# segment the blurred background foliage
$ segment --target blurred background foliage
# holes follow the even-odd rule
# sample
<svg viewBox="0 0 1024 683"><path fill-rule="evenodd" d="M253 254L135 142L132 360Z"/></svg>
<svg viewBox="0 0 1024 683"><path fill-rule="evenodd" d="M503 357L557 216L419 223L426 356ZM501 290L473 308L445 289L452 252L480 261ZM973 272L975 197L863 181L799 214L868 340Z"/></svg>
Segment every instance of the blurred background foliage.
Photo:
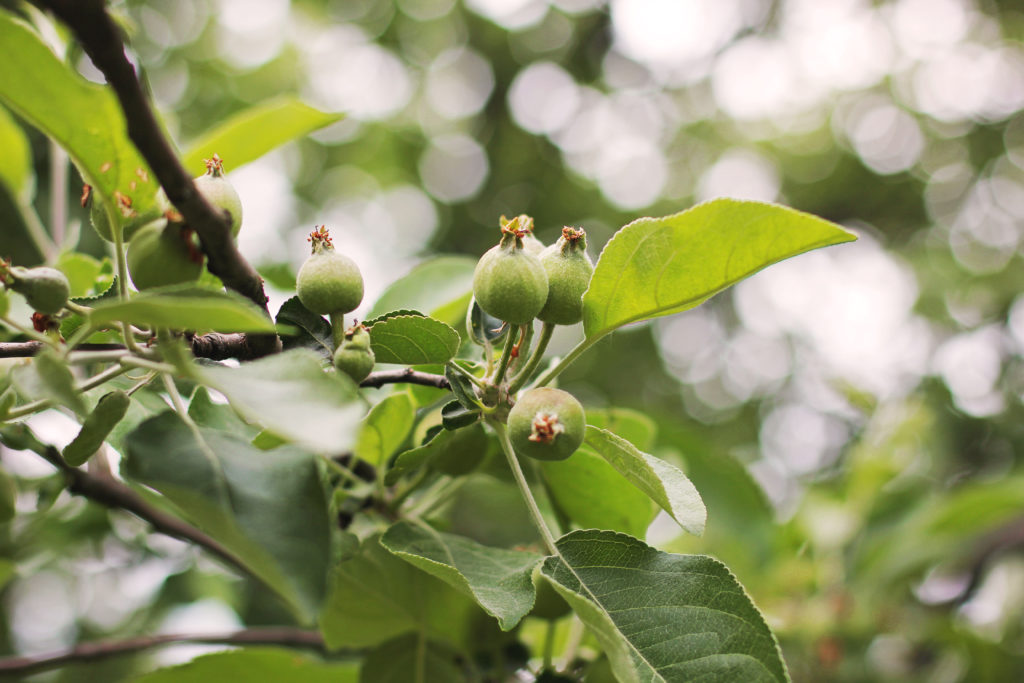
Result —
<svg viewBox="0 0 1024 683"><path fill-rule="evenodd" d="M655 453L680 457L709 506L708 532L697 540L656 519L647 539L668 550L714 554L732 568L776 630L795 680L924 681L1020 680L1024 673L1024 471L1024 267L1024 9L1014 0L429 0L207 0L131 2L115 4L167 128L182 146L236 111L281 94L295 94L323 110L347 112L345 120L230 174L246 208L240 248L269 279L275 310L308 247L304 235L321 222L365 272L368 307L389 283L435 253L477 256L496 241L499 215L528 213L547 243L567 224L586 228L594 257L613 230L638 216L670 214L717 195L781 202L857 229L861 241L778 264L692 311L619 332L582 358L562 382L588 404L644 410L658 426ZM279 622L286 618L248 587L175 541L146 533L143 524L61 496L27 547L4 547L1 574L19 576L5 590L0 640L7 651L40 652L101 636ZM3 254L27 265L38 259L8 198L0 195ZM48 144L31 130L42 222L50 224ZM54 483L39 469L5 452L4 464L52 501ZM70 178L68 216L82 222L77 176ZM105 246L86 227L79 248L100 256ZM104 666L111 679L132 665L127 658ZM556 336L555 350L567 350L578 330ZM195 650L180 648L156 656L179 660ZM97 78L87 58L78 60L81 73Z"/></svg>

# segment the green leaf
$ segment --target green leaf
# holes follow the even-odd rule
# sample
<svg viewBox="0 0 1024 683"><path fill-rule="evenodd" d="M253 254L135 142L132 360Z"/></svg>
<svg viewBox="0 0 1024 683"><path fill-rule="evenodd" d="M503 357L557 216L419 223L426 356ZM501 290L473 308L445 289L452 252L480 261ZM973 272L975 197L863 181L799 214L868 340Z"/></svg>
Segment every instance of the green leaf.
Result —
<svg viewBox="0 0 1024 683"><path fill-rule="evenodd" d="M408 634L389 641L379 646L367 654L360 673L360 683L454 683L467 680L466 673L458 666L456 652L436 642L424 641L416 635Z"/></svg>
<svg viewBox="0 0 1024 683"><path fill-rule="evenodd" d="M293 348L308 348L327 358L332 358L334 350L331 324L321 316L308 310L301 302L297 296L293 296L282 304L276 316L277 325L288 325L295 329L297 333L293 335L281 335L282 345L285 350Z"/></svg>
<svg viewBox="0 0 1024 683"><path fill-rule="evenodd" d="M458 646L469 638L469 619L477 609L472 601L446 584L393 555L380 545L378 537L372 537L364 542L357 555L338 564L333 575L332 588L320 620L320 626L326 643L331 650L346 647L360 648L376 645L404 633L413 632Z"/></svg>
<svg viewBox="0 0 1024 683"><path fill-rule="evenodd" d="M362 323L365 327L370 327L375 324L383 321L387 319L399 316L411 316L428 317L420 311L413 309L397 309L399 310L390 311L370 319L364 319Z"/></svg>
<svg viewBox="0 0 1024 683"><path fill-rule="evenodd" d="M175 412L166 412L145 421L126 437L126 456L122 463L123 474L162 493L198 526L234 553L261 579L283 597L298 619L310 622L319 609L325 595L330 556L331 532L328 505L315 456L288 446L264 452L231 434L201 427L192 429Z"/></svg>
<svg viewBox="0 0 1024 683"><path fill-rule="evenodd" d="M634 410L614 407L606 409L588 409L586 414L587 424L609 431L633 444L636 448L645 451L651 450L654 446L658 432L657 423L645 414Z"/></svg>
<svg viewBox="0 0 1024 683"><path fill-rule="evenodd" d="M22 129L5 108L0 107L0 150L4 150L0 157L0 184L6 187L11 197L18 203L28 204L32 201L35 191L35 179L29 142Z"/></svg>
<svg viewBox="0 0 1024 683"><path fill-rule="evenodd" d="M10 301L5 289L0 288L0 316L4 316L8 315L10 307Z"/></svg>
<svg viewBox="0 0 1024 683"><path fill-rule="evenodd" d="M450 430L457 430L471 425L477 422L481 418L481 413L479 409L468 409L457 400L452 400L443 406L441 411L442 423L445 429Z"/></svg>
<svg viewBox="0 0 1024 683"><path fill-rule="evenodd" d="M654 516L653 505L646 494L630 485L620 473L591 449L584 445L567 460L540 462L541 469L550 494L559 508L579 526L585 528L613 529L643 538Z"/></svg>
<svg viewBox="0 0 1024 683"><path fill-rule="evenodd" d="M352 447L363 410L354 384L333 372L325 372L318 357L308 350L296 349L243 364L236 369L217 365L195 366L193 372L198 380L221 392L245 419L257 423L276 435L319 452L340 453Z"/></svg>
<svg viewBox="0 0 1024 683"><path fill-rule="evenodd" d="M789 681L777 642L748 595L725 566L711 557L663 553L632 537L607 531L586 530L573 532L556 541L559 554L546 560L541 570L550 579L602 645L619 682L718 681Z"/></svg>
<svg viewBox="0 0 1024 683"><path fill-rule="evenodd" d="M467 303L472 291L472 277L477 259L461 256L443 256L421 263L409 273L389 286L375 303L367 315L371 319L391 311L401 309L414 309L423 311L451 325L460 325L465 311L460 305L464 299Z"/></svg>
<svg viewBox="0 0 1024 683"><path fill-rule="evenodd" d="M235 170L255 160L277 147L292 140L299 138L342 119L345 115L338 113L326 113L313 108L293 97L282 97L262 103L236 114L209 130L200 138L192 142L183 156L183 163L189 171L197 175L204 173L206 169L204 160L216 153L224 160L227 170Z"/></svg>
<svg viewBox="0 0 1024 683"><path fill-rule="evenodd" d="M80 416L84 416L89 412L80 394L75 388L75 381L70 369L51 349L45 348L35 356L31 364L17 368L11 374L12 381L20 393L33 400L48 400L68 408Z"/></svg>
<svg viewBox="0 0 1024 683"><path fill-rule="evenodd" d="M235 434L241 438L251 441L259 430L243 421L229 405L214 402L206 386L198 385L193 393L188 406L188 415L197 425ZM274 446L282 444L278 443Z"/></svg>
<svg viewBox="0 0 1024 683"><path fill-rule="evenodd" d="M126 301L102 301L97 304L87 318L91 324L98 326L118 321L124 321L139 325L162 327L184 330L230 332L275 332L275 326L255 304L234 292L206 290L190 286L176 286L150 290L136 295Z"/></svg>
<svg viewBox="0 0 1024 683"><path fill-rule="evenodd" d="M105 291L112 285L114 277L112 264L109 259L104 257L103 262L83 253L75 252L64 252L59 257L55 266L66 275L69 281L71 298L78 299L83 297L94 296Z"/></svg>
<svg viewBox="0 0 1024 683"><path fill-rule="evenodd" d="M248 683L279 683L283 681L301 681L305 683L357 683L359 679L359 666L355 663L325 663L291 649L263 647L250 647L237 650L207 654L181 665L159 669L134 679L132 683L208 683L212 681L236 680Z"/></svg>
<svg viewBox="0 0 1024 683"><path fill-rule="evenodd" d="M28 122L56 141L67 151L87 183L110 202L116 190L132 199L134 209L140 213L154 206L157 186L154 176L128 137L126 122L116 98L109 88L91 83L58 59L28 25L6 12L0 12L0 64L4 64L4 77L0 79L0 101Z"/></svg>
<svg viewBox="0 0 1024 683"><path fill-rule="evenodd" d="M507 334L512 326L506 324L502 321L486 313L473 299L470 303L467 313L466 326L471 340L478 345L490 344L495 345L501 341Z"/></svg>
<svg viewBox="0 0 1024 683"><path fill-rule="evenodd" d="M489 614L498 619L501 629L508 632L532 609L535 594L531 576L533 569L543 557L538 553L489 547L460 536L439 532L427 525L400 521L390 527L380 540L381 544L391 552L445 582L457 590L471 597Z"/></svg>
<svg viewBox="0 0 1024 683"><path fill-rule="evenodd" d="M720 291L769 265L813 249L855 240L856 236L834 224L817 217L778 205L728 199L716 199L677 214L660 218L641 218L620 229L606 245L597 263L589 288L583 296L585 334L587 338L598 338L623 325L693 308Z"/></svg>
<svg viewBox="0 0 1024 683"><path fill-rule="evenodd" d="M64 458L68 464L74 467L82 465L98 450L114 428L125 416L131 404L131 398L126 392L118 390L106 394L101 397L92 411L85 420L78 434L62 451Z"/></svg>
<svg viewBox="0 0 1024 683"><path fill-rule="evenodd" d="M356 456L375 466L384 463L405 441L412 429L415 418L415 407L411 398L407 393L402 392L388 396L373 407L362 422L354 450Z"/></svg>
<svg viewBox="0 0 1024 683"><path fill-rule="evenodd" d="M459 335L451 326L438 320L424 316L398 315L375 323L370 329L371 347L378 363L391 363L407 365L438 363L445 363L457 353L460 343Z"/></svg>
<svg viewBox="0 0 1024 683"><path fill-rule="evenodd" d="M683 472L665 461L640 451L628 441L608 431L587 425L585 443L602 457L624 477L661 507L687 531L698 536L703 533L707 516L706 509L697 490Z"/></svg>
<svg viewBox="0 0 1024 683"><path fill-rule="evenodd" d="M0 523L5 523L14 518L16 511L17 488L13 477L4 469L0 468ZM0 571L3 567L3 563L0 560ZM4 581L0 581L0 587L2 587Z"/></svg>

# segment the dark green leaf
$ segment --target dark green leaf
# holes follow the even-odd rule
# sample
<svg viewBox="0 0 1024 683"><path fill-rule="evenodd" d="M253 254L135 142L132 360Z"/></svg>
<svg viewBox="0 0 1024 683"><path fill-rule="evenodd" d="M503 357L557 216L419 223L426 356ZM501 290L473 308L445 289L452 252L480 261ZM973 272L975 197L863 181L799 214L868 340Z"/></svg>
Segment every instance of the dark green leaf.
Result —
<svg viewBox="0 0 1024 683"><path fill-rule="evenodd" d="M472 411L477 410L482 406L476 396L474 386L471 381L462 374L453 368L450 363L445 365L444 375L448 380L453 394L460 404L468 410Z"/></svg>
<svg viewBox="0 0 1024 683"><path fill-rule="evenodd" d="M300 620L312 621L324 598L330 557L330 525L328 506L315 455L287 447L264 452L231 434L200 427L192 430L176 413L167 412L145 421L127 437L123 474L162 493L200 527L242 559L250 569L281 596Z"/></svg>
<svg viewBox="0 0 1024 683"><path fill-rule="evenodd" d="M497 618L502 630L510 630L530 611L534 602L534 589L531 577L533 569L543 557L538 553L489 547L460 536L439 532L426 525L400 521L389 528L380 541L385 548L472 598L489 614Z"/></svg>
<svg viewBox="0 0 1024 683"><path fill-rule="evenodd" d="M359 679L360 683L457 683L467 680L466 675L456 663L456 652L438 643L424 640L419 636L408 634L384 643L368 653L362 667Z"/></svg>
<svg viewBox="0 0 1024 683"><path fill-rule="evenodd" d="M571 532L557 541L559 555L545 560L542 570L601 643L620 682L656 681L789 681L789 677L773 634L741 585L723 564L707 556L668 554L655 549L632 537L607 531L587 530Z"/></svg>
<svg viewBox="0 0 1024 683"><path fill-rule="evenodd" d="M451 401L442 408L442 423L445 429L454 430L474 424L480 419L480 410L468 410L458 401Z"/></svg>
<svg viewBox="0 0 1024 683"><path fill-rule="evenodd" d="M334 349L332 331L330 323L321 316L310 311L302 304L298 297L294 296L284 302L277 313L276 322L280 325L288 325L295 329L297 333L293 335L281 335L282 343L285 350L293 348L308 348L328 359L332 357Z"/></svg>
<svg viewBox="0 0 1024 683"><path fill-rule="evenodd" d="M364 542L358 555L339 564L334 571L330 595L320 619L321 630L329 649L373 646L405 633L414 632L456 645L464 643L469 635L469 618L476 610L473 602L441 581L389 553L379 542L378 536Z"/></svg>
<svg viewBox="0 0 1024 683"><path fill-rule="evenodd" d="M778 205L729 199L716 199L677 214L660 218L641 218L621 228L605 246L583 299L585 335L589 338L598 338L623 325L686 310L698 305L718 292L771 264L817 248L855 240L856 236L834 224L817 217Z"/></svg>
<svg viewBox="0 0 1024 683"><path fill-rule="evenodd" d="M371 347L378 363L392 363L409 365L447 362L457 353L460 343L458 333L450 326L438 320L422 316L406 315L397 315L375 323L370 329Z"/></svg>
<svg viewBox="0 0 1024 683"><path fill-rule="evenodd" d="M63 455L68 464L75 467L82 465L98 450L120 420L124 418L131 404L131 399L126 392L118 390L106 394L100 398L97 404L85 420L78 434L63 450Z"/></svg>
<svg viewBox="0 0 1024 683"><path fill-rule="evenodd" d="M0 523L5 523L14 518L16 510L17 487L13 478L5 469L0 468ZM0 575L2 575L3 564L0 564ZM1 588L6 581L0 582Z"/></svg>
<svg viewBox="0 0 1024 683"><path fill-rule="evenodd" d="M487 343L494 345L501 341L507 334L511 327L499 319L489 315L481 309L473 298L470 303L467 313L467 329L471 340L480 345Z"/></svg>
<svg viewBox="0 0 1024 683"><path fill-rule="evenodd" d="M262 426L276 435L320 452L341 453L352 447L363 411L356 388L350 381L333 372L325 372L318 357L309 350L295 349L241 365L238 369L212 365L195 367L193 371L198 380L220 391L243 417Z"/></svg>

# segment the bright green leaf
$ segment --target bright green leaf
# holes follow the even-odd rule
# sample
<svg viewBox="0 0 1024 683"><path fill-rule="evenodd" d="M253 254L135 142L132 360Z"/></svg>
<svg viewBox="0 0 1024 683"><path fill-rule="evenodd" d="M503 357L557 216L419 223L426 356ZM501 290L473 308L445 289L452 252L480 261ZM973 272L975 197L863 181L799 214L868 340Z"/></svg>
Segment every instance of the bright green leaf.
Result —
<svg viewBox="0 0 1024 683"><path fill-rule="evenodd" d="M415 407L411 398L407 393L402 392L388 396L373 407L362 422L354 450L355 455L370 464L377 465L384 463L404 442L412 429L415 418Z"/></svg>
<svg viewBox="0 0 1024 683"><path fill-rule="evenodd" d="M87 254L76 252L64 252L59 257L55 265L68 279L70 286L70 296L75 299L85 297L108 290L113 281L113 271L109 259L98 260Z"/></svg>
<svg viewBox="0 0 1024 683"><path fill-rule="evenodd" d="M477 609L472 601L446 584L388 552L379 542L378 536L364 541L357 555L338 564L333 574L332 588L320 620L321 631L329 648L373 646L405 633L414 632L458 646L466 641L469 634L469 619Z"/></svg>
<svg viewBox="0 0 1024 683"><path fill-rule="evenodd" d="M232 651L207 654L181 665L159 669L134 679L132 683L209 683L213 681L243 681L247 683L279 683L285 681L293 681L305 683L357 683L359 679L359 666L354 663L326 663L292 650L264 647L250 647Z"/></svg>
<svg viewBox="0 0 1024 683"><path fill-rule="evenodd" d="M718 561L706 556L669 554L650 547L635 538L608 531L588 530L571 532L557 541L559 555L546 559L542 570L601 643L619 680L625 683L691 681L789 681L778 644L763 618L735 577Z"/></svg>
<svg viewBox="0 0 1024 683"><path fill-rule="evenodd" d="M331 532L328 506L315 455L288 447L263 452L231 434L201 427L192 429L176 413L169 411L145 421L126 438L126 456L121 465L125 476L159 491L200 527L245 562L251 570L282 597L300 620L310 622L318 611L325 595L330 557Z"/></svg>
<svg viewBox="0 0 1024 683"><path fill-rule="evenodd" d="M400 315L377 322L370 328L371 347L378 363L393 363L407 365L437 363L444 363L454 357L460 345L460 339L457 331L444 322L424 316Z"/></svg>
<svg viewBox="0 0 1024 683"><path fill-rule="evenodd" d="M258 158L277 147L342 119L344 115L339 113L326 113L313 108L293 97L281 97L258 105L238 113L210 129L201 137L190 144L183 156L184 166L196 176L206 171L204 159L212 157L216 152L225 162L226 170L233 171Z"/></svg>
<svg viewBox="0 0 1024 683"><path fill-rule="evenodd" d="M418 635L408 634L386 642L367 654L360 673L359 683L456 683L467 679L465 672L457 665L457 653L435 642L422 642Z"/></svg>
<svg viewBox="0 0 1024 683"><path fill-rule="evenodd" d="M506 631L514 627L532 608L535 594L531 576L533 569L543 557L538 553L490 547L460 536L439 532L426 525L400 521L389 528L379 541L388 550L474 599L487 613L497 618L502 629Z"/></svg>
<svg viewBox="0 0 1024 683"><path fill-rule="evenodd" d="M580 527L610 529L643 537L654 516L653 506L647 495L633 486L612 466L585 445L566 460L540 462L541 469L549 491L558 507Z"/></svg>
<svg viewBox="0 0 1024 683"><path fill-rule="evenodd" d="M715 294L769 265L813 249L855 240L857 236L823 219L785 207L760 202L716 199L677 214L660 218L641 218L620 229L604 247L583 300L586 338L598 338L623 325L686 310L696 306Z"/></svg>
<svg viewBox="0 0 1024 683"><path fill-rule="evenodd" d="M136 295L126 301L110 300L97 303L88 318L90 323L97 326L117 321L124 321L139 325L198 331L239 332L275 332L275 326L254 303L234 292L206 290L193 287L174 286L170 288L153 289Z"/></svg>
<svg viewBox="0 0 1024 683"><path fill-rule="evenodd" d="M0 157L0 184L6 187L11 197L20 204L28 204L33 200L35 179L33 172L32 158L29 143L22 129L4 107L0 107L0 150L4 150Z"/></svg>
<svg viewBox="0 0 1024 683"><path fill-rule="evenodd" d="M84 178L100 194L111 201L116 190L133 199L133 209L141 212L154 206L157 186L154 176L128 137L125 120L116 98L110 89L87 81L70 66L61 62L29 26L9 13L0 11L0 60L5 75L0 80L0 101L31 124L59 143L69 154Z"/></svg>
<svg viewBox="0 0 1024 683"><path fill-rule="evenodd" d="M587 424L609 431L633 444L637 448L646 452L654 447L658 430L655 422L645 414L634 410L622 408L609 408L607 409L588 409L586 414Z"/></svg>
<svg viewBox="0 0 1024 683"><path fill-rule="evenodd" d="M296 349L243 364L237 368L210 365L194 367L194 374L199 381L221 392L244 418L260 425L276 435L319 452L340 453L352 447L363 410L354 384L335 373L325 373L318 357L308 350Z"/></svg>
<svg viewBox="0 0 1024 683"><path fill-rule="evenodd" d="M698 536L703 533L707 516L706 509L697 490L683 472L665 461L640 451L628 441L608 431L587 425L585 443L603 458L631 483L653 500L687 531Z"/></svg>

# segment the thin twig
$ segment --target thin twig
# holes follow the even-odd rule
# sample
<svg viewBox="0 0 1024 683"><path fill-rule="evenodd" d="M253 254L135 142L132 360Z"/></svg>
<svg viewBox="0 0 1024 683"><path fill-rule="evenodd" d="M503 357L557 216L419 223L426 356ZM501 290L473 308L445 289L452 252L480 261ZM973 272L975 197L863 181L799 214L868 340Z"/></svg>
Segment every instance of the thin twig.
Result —
<svg viewBox="0 0 1024 683"><path fill-rule="evenodd" d="M80 644L68 650L30 657L22 656L0 658L0 676L15 674L21 676L62 666L67 664L91 662L121 655L134 653L162 646L183 643L233 645L276 645L325 651L325 646L321 635L317 631L288 627L263 627L219 634L163 634L139 637L116 641L105 641Z"/></svg>
<svg viewBox="0 0 1024 683"><path fill-rule="evenodd" d="M442 389L450 389L450 384L445 376L416 371L409 369L404 370L382 371L372 373L360 383L360 387L369 388L378 388L386 384L403 383L414 384Z"/></svg>

